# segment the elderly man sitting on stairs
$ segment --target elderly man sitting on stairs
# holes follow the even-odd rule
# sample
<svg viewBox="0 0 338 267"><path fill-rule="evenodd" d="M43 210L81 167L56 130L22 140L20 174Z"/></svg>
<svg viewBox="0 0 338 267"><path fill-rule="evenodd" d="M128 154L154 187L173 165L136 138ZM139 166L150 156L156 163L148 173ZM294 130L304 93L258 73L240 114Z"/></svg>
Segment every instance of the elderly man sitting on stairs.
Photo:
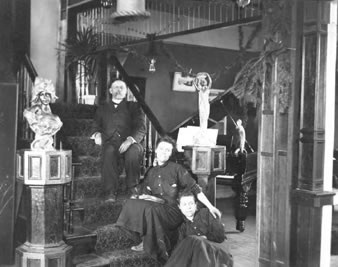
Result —
<svg viewBox="0 0 338 267"><path fill-rule="evenodd" d="M95 143L102 146L102 171L103 189L107 202L115 202L118 188L119 168L119 164L121 157L124 161L124 166L126 173L126 184L131 195L137 193L137 185L139 184L143 152L143 148L140 143L143 139L146 133L145 116L142 110L137 102L127 101L125 99L127 92L127 88L126 83L120 80L115 80L108 91L112 94L112 100L98 107L95 116L91 138L94 139Z"/></svg>

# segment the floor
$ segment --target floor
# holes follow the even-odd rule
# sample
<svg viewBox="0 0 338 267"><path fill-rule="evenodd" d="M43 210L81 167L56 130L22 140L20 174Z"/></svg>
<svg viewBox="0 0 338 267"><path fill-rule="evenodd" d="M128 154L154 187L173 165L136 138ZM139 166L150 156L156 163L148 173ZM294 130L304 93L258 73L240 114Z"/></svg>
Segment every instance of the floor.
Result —
<svg viewBox="0 0 338 267"><path fill-rule="evenodd" d="M222 222L224 223L228 240L229 245L234 259L234 267L255 267L255 259L257 259L256 232L256 221L254 200L254 196L251 196L249 200L249 209L248 216L246 222L246 227L245 231L241 233L235 229L235 219L233 215L233 199L230 193L228 198L217 199L216 206L221 210L222 214ZM338 255L332 255L331 258L331 263L330 267L334 267L338 266ZM0 267L15 267L15 265L1 265L0 263Z"/></svg>
<svg viewBox="0 0 338 267"><path fill-rule="evenodd" d="M233 214L233 209L232 205L233 201L233 198L225 198L223 199L218 199L216 205L217 209L218 207L222 213L222 221L225 226L226 234L230 248L232 254L234 259L234 267L250 267L254 266L253 259L257 258L256 253L256 226L255 207L249 206L249 214L246 220L245 232L240 232L236 230L236 221Z"/></svg>
<svg viewBox="0 0 338 267"><path fill-rule="evenodd" d="M248 216L246 222L246 227L245 231L241 233L236 230L235 219L233 215L233 211L232 204L233 198L228 198L218 199L216 205L222 212L222 221L225 225L226 232L231 252L234 258L234 267L254 267L255 263L254 259L257 259L256 231L256 224L255 207L251 204L252 196L249 200L249 209ZM330 267L334 267L338 266L338 255L332 255Z"/></svg>

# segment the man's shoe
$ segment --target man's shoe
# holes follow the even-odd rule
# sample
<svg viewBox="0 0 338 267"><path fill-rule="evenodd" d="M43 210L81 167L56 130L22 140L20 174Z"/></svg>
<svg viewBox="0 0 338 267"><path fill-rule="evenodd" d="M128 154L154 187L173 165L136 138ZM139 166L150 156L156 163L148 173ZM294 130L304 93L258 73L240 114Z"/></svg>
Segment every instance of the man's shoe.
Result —
<svg viewBox="0 0 338 267"><path fill-rule="evenodd" d="M129 195L131 199L135 199L138 198L139 194L137 186L131 188L129 188L128 192L129 190L128 195Z"/></svg>
<svg viewBox="0 0 338 267"><path fill-rule="evenodd" d="M130 188L129 189L129 194L131 199L137 199L139 194L137 186L134 187Z"/></svg>
<svg viewBox="0 0 338 267"><path fill-rule="evenodd" d="M139 252L143 251L143 242L140 243L140 244L136 246L132 246L131 249L131 250Z"/></svg>
<svg viewBox="0 0 338 267"><path fill-rule="evenodd" d="M108 203L112 203L116 202L116 195L108 195L110 196L106 197L105 202Z"/></svg>

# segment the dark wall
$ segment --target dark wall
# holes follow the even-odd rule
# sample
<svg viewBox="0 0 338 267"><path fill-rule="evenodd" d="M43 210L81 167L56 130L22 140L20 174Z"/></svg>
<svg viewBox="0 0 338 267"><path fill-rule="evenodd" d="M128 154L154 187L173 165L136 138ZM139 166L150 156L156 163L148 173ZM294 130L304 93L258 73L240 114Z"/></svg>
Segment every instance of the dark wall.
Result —
<svg viewBox="0 0 338 267"><path fill-rule="evenodd" d="M15 1L9 0L2 0L0 3L0 31L1 35L0 48L0 197L1 195L0 204L0 265L12 263L13 259L14 243L13 245L14 222L14 197L15 175L16 130L17 100L17 90L16 81L14 73L14 53L13 42L15 30L14 13Z"/></svg>
<svg viewBox="0 0 338 267"><path fill-rule="evenodd" d="M173 72L183 70L176 65L176 62L187 71L192 70L192 73L205 72L219 76L213 83L212 89L227 89L233 82L235 76L239 68L239 52L237 51L196 46L176 44L164 44L164 48L157 48L160 55L156 63L156 72L150 73L147 65L141 56L131 55L128 58L124 66L129 75L146 78L146 101L166 131L173 129L176 125L192 115L198 110L198 96L197 92L180 92L172 90L172 82ZM147 51L148 45L137 47L137 53L140 55ZM230 65L234 66L227 70Z"/></svg>

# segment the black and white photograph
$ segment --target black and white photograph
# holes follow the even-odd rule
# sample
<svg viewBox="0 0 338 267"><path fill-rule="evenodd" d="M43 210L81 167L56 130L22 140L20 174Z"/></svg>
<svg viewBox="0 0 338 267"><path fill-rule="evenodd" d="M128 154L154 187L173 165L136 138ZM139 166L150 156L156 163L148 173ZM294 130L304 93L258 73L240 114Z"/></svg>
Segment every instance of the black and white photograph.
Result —
<svg viewBox="0 0 338 267"><path fill-rule="evenodd" d="M0 267L338 267L338 262L338 29L338 0L0 0Z"/></svg>

